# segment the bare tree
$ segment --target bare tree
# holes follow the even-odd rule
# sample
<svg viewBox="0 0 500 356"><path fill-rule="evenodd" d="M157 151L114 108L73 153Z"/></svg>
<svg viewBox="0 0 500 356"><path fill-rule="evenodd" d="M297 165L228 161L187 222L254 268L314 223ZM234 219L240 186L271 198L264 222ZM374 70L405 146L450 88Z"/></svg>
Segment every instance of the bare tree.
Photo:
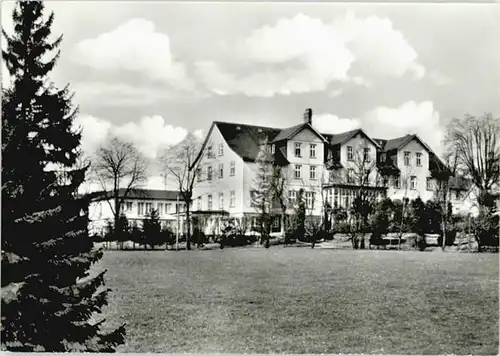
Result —
<svg viewBox="0 0 500 356"><path fill-rule="evenodd" d="M261 242L265 241L266 247L269 247L269 235L271 212L273 205L274 192L273 191L273 180L274 170L273 159L270 147L266 138L261 142L259 152L256 159L257 170L252 185L252 190L251 203L255 208L259 215L259 222L261 238Z"/></svg>
<svg viewBox="0 0 500 356"><path fill-rule="evenodd" d="M109 141L100 147L95 153L92 165L93 178L97 180L105 194L111 193L112 199L112 203L108 198L107 200L113 214L115 228L119 225L120 214L124 203L132 190L142 187L147 182L148 166L147 160L143 156L131 142L125 141L116 137L112 137ZM123 189L123 194L119 195L120 189Z"/></svg>
<svg viewBox="0 0 500 356"><path fill-rule="evenodd" d="M274 165L273 169L272 180L272 191L273 199L278 202L280 207L281 219L281 234L284 236L286 232L286 213L288 202L287 170L286 170L279 166Z"/></svg>
<svg viewBox="0 0 500 356"><path fill-rule="evenodd" d="M411 184L412 177L414 177L415 173L414 169L410 166L405 166L405 169L394 179L398 179L400 187L403 189L402 208L400 225L398 237L398 249L401 249L401 244L403 233L404 228L405 218L407 214L408 204L409 199L408 198L408 194Z"/></svg>
<svg viewBox="0 0 500 356"><path fill-rule="evenodd" d="M173 177L177 184L180 196L185 205L186 229L186 249L191 250L191 243L190 239L191 229L190 213L193 190L201 174L201 165L203 161L203 156L201 151L200 153L202 143L194 134L188 133L186 137L178 144L165 150L159 159L160 166Z"/></svg>
<svg viewBox="0 0 500 356"><path fill-rule="evenodd" d="M481 205L481 196L491 193L492 189L498 188L500 179L500 118L495 118L490 114L485 114L484 116L478 117L467 115L463 118L453 118L447 128L447 132L445 143L450 151L454 154L453 161L456 162L457 171L470 179L479 192L479 205Z"/></svg>
<svg viewBox="0 0 500 356"><path fill-rule="evenodd" d="M350 210L349 218L351 227L351 239L353 248L358 248L358 235L368 223L368 218L371 211L375 196L371 194L372 188L380 185L381 178L377 171L375 153L370 150L365 150L368 146L366 140L362 140L353 148L352 157L346 164L346 170L341 172L335 179L337 182L352 186L354 193L354 199L351 207L345 207ZM364 249L364 233L360 247Z"/></svg>

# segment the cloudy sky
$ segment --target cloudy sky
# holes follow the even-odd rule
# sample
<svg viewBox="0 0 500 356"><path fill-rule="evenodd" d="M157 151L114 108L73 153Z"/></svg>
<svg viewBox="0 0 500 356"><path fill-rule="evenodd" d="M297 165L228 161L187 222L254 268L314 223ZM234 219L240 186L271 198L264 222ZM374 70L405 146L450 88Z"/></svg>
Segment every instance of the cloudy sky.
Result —
<svg viewBox="0 0 500 356"><path fill-rule="evenodd" d="M416 132L438 153L441 149L440 144L446 123L453 117L488 112L500 116L500 6L493 4L443 4L253 3L96 2L60 1L47 3L47 9L55 12L54 33L64 33L61 59L51 78L59 85L70 83L81 111L78 120L84 131L83 147L89 153L111 133L133 140L144 154L153 159L164 146L180 141L188 130L203 135L214 120L284 127L299 123L305 108L312 107L314 114L313 124L324 132L340 132L360 126L375 137L388 138ZM10 32L12 3L5 0L2 4L2 26ZM152 179L150 186L158 186L158 179Z"/></svg>

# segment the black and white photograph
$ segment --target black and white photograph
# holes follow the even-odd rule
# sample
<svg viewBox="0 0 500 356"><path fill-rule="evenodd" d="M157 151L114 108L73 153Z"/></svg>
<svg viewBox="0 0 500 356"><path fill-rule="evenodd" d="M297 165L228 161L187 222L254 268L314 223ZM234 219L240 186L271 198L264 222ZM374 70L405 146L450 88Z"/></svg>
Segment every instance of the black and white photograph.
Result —
<svg viewBox="0 0 500 356"><path fill-rule="evenodd" d="M500 75L500 4L493 2L371 2L115 1L6 1L1 2L2 177L1 260L1 352L28 352L208 354L294 354L499 355Z"/></svg>

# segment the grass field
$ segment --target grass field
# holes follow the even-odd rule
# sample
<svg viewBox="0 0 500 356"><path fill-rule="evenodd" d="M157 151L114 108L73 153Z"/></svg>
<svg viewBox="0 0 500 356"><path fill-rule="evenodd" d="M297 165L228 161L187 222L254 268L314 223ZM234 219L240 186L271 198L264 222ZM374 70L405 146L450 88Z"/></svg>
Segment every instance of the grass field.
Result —
<svg viewBox="0 0 500 356"><path fill-rule="evenodd" d="M107 251L99 268L108 268L107 285L113 289L107 314L110 325L127 322L127 342L117 350L127 352L165 352L306 353L479 354L498 354L498 254L473 254L384 251L324 250L275 247L268 250L258 248L171 252Z"/></svg>

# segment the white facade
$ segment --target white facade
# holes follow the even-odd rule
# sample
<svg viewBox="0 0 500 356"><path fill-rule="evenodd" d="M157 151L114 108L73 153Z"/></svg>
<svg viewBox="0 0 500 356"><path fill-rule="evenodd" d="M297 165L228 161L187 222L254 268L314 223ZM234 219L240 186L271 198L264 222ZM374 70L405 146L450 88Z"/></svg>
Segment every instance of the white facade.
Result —
<svg viewBox="0 0 500 356"><path fill-rule="evenodd" d="M142 227L142 222L147 216L150 210L154 209L158 210L160 221L163 226L169 226L174 232L177 231L177 200L171 199L158 200L131 198L125 200L121 208L131 225L135 223L138 227ZM92 201L89 206L89 217L90 223L89 230L90 234L97 234L101 235L104 233L107 221L113 221L114 217L113 211L114 207L112 199L97 199ZM185 211L185 204L179 200L179 212ZM180 215L180 227L179 232L182 233L183 220L182 215Z"/></svg>
<svg viewBox="0 0 500 356"><path fill-rule="evenodd" d="M262 128L280 139L273 142L273 136L267 142L273 145L272 152L277 154L278 148L285 157L282 169L286 177L286 197L291 203L299 190L303 188L308 204L308 214L319 217L323 214L323 200L330 201L332 208L337 200L337 206L349 206L354 198L355 184L349 185L348 173L359 168L353 154L359 153L370 172L368 178L370 195L377 199L387 197L394 200L421 198L424 202L433 198L435 191L435 182L431 179L430 162L431 150L415 135L392 140L402 142L399 146L391 148L391 152L385 152L383 147L360 131L356 131L335 147L338 157L338 166L332 167L326 163L330 158L324 156L334 145L305 122L293 133L294 128L280 129ZM257 215L257 210L251 205L251 194L257 169L256 160L245 156L246 152L233 141L227 143L224 132L219 129L218 124L234 126L235 130L263 132L255 126L224 123L214 123L204 144L202 168L202 180L195 185L193 197L193 211L211 212L223 212L234 217ZM378 169L381 151L390 160L399 174L399 179L383 177ZM470 209L460 195L456 198L456 192L452 191L452 202L456 211ZM243 141L258 146L257 138L252 141ZM288 204L287 215L293 212L292 206ZM241 137L232 135L230 140L238 140L232 137ZM247 140L253 136L248 132ZM211 179L207 176L211 168ZM209 157L207 152L213 152Z"/></svg>
<svg viewBox="0 0 500 356"><path fill-rule="evenodd" d="M192 211L216 211L221 210L229 212L232 216L241 216L245 212L244 195L244 178L248 173L248 167L241 157L232 150L222 136L217 126L214 126L209 137L207 137L202 157L200 178L194 185ZM206 153L212 151L212 156ZM220 175L220 169L222 169L222 178ZM210 177L209 170L213 171ZM221 206L221 195L223 204Z"/></svg>

